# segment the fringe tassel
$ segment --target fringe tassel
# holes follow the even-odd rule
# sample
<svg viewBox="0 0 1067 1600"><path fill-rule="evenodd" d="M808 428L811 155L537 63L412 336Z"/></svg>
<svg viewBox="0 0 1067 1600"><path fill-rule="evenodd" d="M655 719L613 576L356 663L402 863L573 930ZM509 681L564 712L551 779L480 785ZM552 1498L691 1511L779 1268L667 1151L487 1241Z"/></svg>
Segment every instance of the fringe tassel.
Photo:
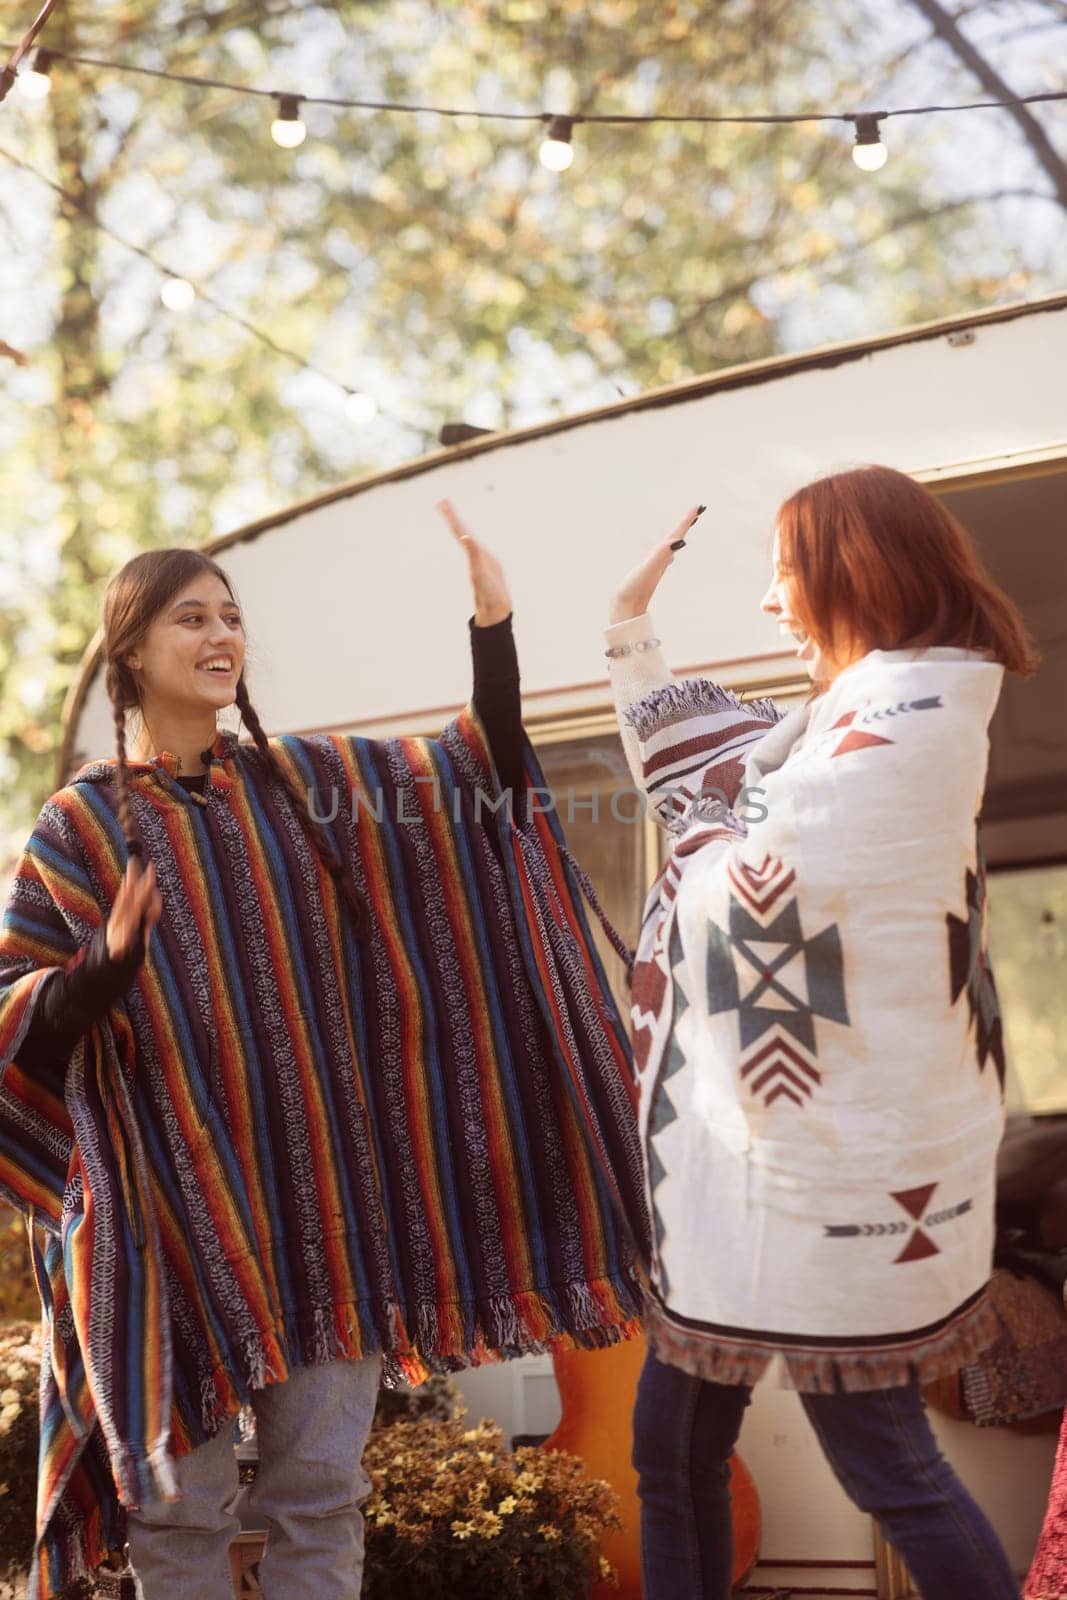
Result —
<svg viewBox="0 0 1067 1600"><path fill-rule="evenodd" d="M786 710L769 697L761 697L751 700L742 702L745 710L750 713L754 719L767 721L773 725L783 720L787 714Z"/></svg>
<svg viewBox="0 0 1067 1600"><path fill-rule="evenodd" d="M650 1348L663 1361L704 1380L729 1385L753 1386L764 1374L773 1357L781 1355L791 1387L800 1392L829 1394L897 1387L916 1381L923 1384L957 1370L998 1338L1001 1323L989 1298L984 1299L924 1342L877 1350L796 1349L773 1343L728 1344L678 1328L655 1302L649 1301L646 1312L646 1331Z"/></svg>
<svg viewBox="0 0 1067 1600"><path fill-rule="evenodd" d="M703 713L743 712L754 721L780 722L786 713L767 697L745 702L737 694L708 679L693 676L659 688L626 708L623 713L624 719L642 740L672 722Z"/></svg>
<svg viewBox="0 0 1067 1600"><path fill-rule="evenodd" d="M623 716L641 740L668 723L699 713L715 713L741 709L741 702L738 696L709 679L695 678L682 679L657 689L624 709Z"/></svg>
<svg viewBox="0 0 1067 1600"><path fill-rule="evenodd" d="M127 1451L117 1465L112 1455L111 1464L121 1505L138 1506L159 1501L172 1501L178 1499L180 1495L174 1460L166 1446L159 1446L144 1456Z"/></svg>

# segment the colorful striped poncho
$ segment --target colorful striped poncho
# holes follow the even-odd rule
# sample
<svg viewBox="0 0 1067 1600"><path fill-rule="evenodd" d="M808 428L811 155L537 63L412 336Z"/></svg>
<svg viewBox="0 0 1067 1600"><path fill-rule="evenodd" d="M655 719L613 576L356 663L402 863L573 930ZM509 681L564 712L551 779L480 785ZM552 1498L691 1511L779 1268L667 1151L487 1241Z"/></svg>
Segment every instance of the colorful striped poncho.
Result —
<svg viewBox="0 0 1067 1600"><path fill-rule="evenodd" d="M110 763L90 764L45 805L17 872L0 947L0 1186L29 1217L46 1320L37 1554L30 1595L48 1596L91 1569L123 1539L122 1505L174 1496L173 1459L217 1432L257 1388L301 1365L382 1351L389 1371L409 1377L566 1343L594 1346L627 1336L640 1309L628 1235L645 1248L646 1220L628 1046L595 951L559 826L545 811L518 825L492 806L498 785L480 723L469 708L436 741L285 737L271 747L313 800L372 909L372 936L357 942L342 898L258 751L220 734L202 797L176 784L167 755L130 769L133 816L157 871L164 909L135 987L51 1074L20 1070L17 1054L42 985L82 949L114 900L127 862ZM527 781L545 789L527 745Z"/></svg>

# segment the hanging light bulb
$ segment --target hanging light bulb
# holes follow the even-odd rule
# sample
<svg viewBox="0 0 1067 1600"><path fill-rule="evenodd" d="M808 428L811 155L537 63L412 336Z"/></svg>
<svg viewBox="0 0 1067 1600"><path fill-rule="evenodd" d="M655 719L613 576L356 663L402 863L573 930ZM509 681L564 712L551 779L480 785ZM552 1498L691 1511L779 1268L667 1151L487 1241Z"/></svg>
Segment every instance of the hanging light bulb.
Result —
<svg viewBox="0 0 1067 1600"><path fill-rule="evenodd" d="M196 291L193 285L186 279L176 276L168 276L161 286L160 297L164 305L172 311L179 312L188 310L195 301Z"/></svg>
<svg viewBox="0 0 1067 1600"><path fill-rule="evenodd" d="M53 59L48 51L39 48L35 55L33 66L28 70L20 74L16 81L19 94L27 100L36 101L44 99L51 90L50 70Z"/></svg>
<svg viewBox="0 0 1067 1600"><path fill-rule="evenodd" d="M346 414L351 422L357 425L364 425L374 420L378 412L378 405L372 396L361 392L349 391L346 398L345 405Z"/></svg>
<svg viewBox="0 0 1067 1600"><path fill-rule="evenodd" d="M292 95L280 95L278 99L278 113L271 126L271 136L275 143L284 149L295 149L303 143L307 134L306 126L299 115L300 97Z"/></svg>
<svg viewBox="0 0 1067 1600"><path fill-rule="evenodd" d="M549 120L546 136L540 147L539 158L542 165L548 170L559 173L565 171L572 165L575 152L571 141L574 123L574 119L566 116L556 115Z"/></svg>
<svg viewBox="0 0 1067 1600"><path fill-rule="evenodd" d="M854 119L856 135L852 153L854 163L864 172L874 172L879 170L885 165L888 155L887 150L881 139L879 125L879 116L872 114L858 116Z"/></svg>

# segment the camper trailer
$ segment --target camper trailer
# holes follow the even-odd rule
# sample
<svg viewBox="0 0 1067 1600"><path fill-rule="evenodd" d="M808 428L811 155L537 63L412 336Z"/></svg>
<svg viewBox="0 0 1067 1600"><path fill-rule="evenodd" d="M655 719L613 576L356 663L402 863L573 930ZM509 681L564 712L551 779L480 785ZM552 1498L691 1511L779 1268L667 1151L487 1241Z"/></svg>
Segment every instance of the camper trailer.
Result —
<svg viewBox="0 0 1067 1600"><path fill-rule="evenodd" d="M1067 1115L1067 561L1067 295L746 365L527 429L476 438L303 502L214 540L209 548L232 574L250 623L250 675L263 722L271 732L434 733L469 696L467 572L433 506L444 496L503 560L512 590L527 726L561 807L561 822L616 928L633 945L643 893L659 867L660 837L632 808L611 801L630 784L611 708L601 632L616 581L698 500L709 507L657 596L654 621L676 672L710 675L735 690L791 700L807 692L802 666L757 605L767 581L774 509L799 484L823 472L871 460L898 467L929 484L971 530L992 572L1021 606L1044 658L1034 681L1007 680L992 731L984 836L990 880L991 947L1006 1019L1011 1111L1034 1116ZM793 1395L770 1379L758 1388L739 1447L759 1493L763 1530L751 1592L895 1597L909 1592L906 1578L831 1477ZM1020 1573L1028 1565L1044 1509L1055 1439L1050 1426L986 1427L935 1413L944 1448L992 1519ZM551 1362L546 1356L473 1372L461 1379L470 1412L495 1416L509 1435L550 1435L561 1411ZM112 725L94 645L67 707L63 774L112 748ZM604 947L610 975L624 1004L621 963Z"/></svg>

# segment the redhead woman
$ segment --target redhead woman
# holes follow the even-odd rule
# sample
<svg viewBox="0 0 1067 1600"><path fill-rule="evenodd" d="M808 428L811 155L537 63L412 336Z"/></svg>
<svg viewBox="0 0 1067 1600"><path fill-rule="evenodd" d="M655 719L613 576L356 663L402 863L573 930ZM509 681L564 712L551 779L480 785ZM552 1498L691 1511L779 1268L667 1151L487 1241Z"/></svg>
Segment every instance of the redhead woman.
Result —
<svg viewBox="0 0 1067 1600"><path fill-rule="evenodd" d="M362 1582L362 1452L382 1371L418 1382L430 1372L562 1345L600 1346L630 1333L639 1301L620 1214L638 1218L643 1204L627 1049L576 892L576 879L555 820L503 792L543 781L519 722L519 685L503 571L443 506L468 560L474 592L474 701L437 739L267 738L249 695L244 619L227 573L203 553L176 549L138 556L115 577L104 601L104 667L115 720L117 756L87 765L44 806L12 886L0 946L0 1184L28 1217L46 1318L37 1548L31 1595L52 1595L127 1542L146 1600L197 1600L229 1592L228 1546L236 1530L232 1419L246 1405L255 1412L261 1461L251 1498L270 1531L260 1577L265 1600L355 1600ZM236 703L250 740L217 730L217 713Z"/></svg>
<svg viewBox="0 0 1067 1600"><path fill-rule="evenodd" d="M988 729L1005 669L1027 675L1034 661L1016 610L983 572L964 530L932 495L899 471L870 466L810 483L784 504L777 518L771 583L761 605L795 641L814 693L786 716L770 701L745 705L705 679L672 682L647 607L698 513L652 552L615 597L607 643L624 742L635 777L669 835L668 861L647 903L633 986L633 1031L652 1238L647 1322L651 1351L639 1388L634 1422L646 1600L728 1600L732 1560L727 1465L753 1385L775 1358L785 1370L843 1490L878 1522L928 1600L1016 1600L1018 1587L989 1523L938 1451L919 1394L923 1381L956 1368L996 1334L986 1291L992 1260L994 1159L1002 1128L1003 1053L996 995L984 948L984 876L976 829L987 768Z"/></svg>

